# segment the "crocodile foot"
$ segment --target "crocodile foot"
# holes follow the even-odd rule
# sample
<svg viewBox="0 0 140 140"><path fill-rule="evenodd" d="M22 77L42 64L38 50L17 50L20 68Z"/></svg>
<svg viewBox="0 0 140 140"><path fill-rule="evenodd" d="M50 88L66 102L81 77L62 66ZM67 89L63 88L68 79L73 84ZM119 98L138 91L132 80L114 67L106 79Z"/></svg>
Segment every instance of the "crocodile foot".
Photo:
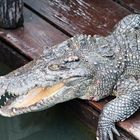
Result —
<svg viewBox="0 0 140 140"><path fill-rule="evenodd" d="M96 137L97 135L97 140L113 140L113 134L116 134L117 136L121 136L120 135L117 129L116 128L114 123L109 121L108 119L104 120L100 120L98 126L97 132Z"/></svg>

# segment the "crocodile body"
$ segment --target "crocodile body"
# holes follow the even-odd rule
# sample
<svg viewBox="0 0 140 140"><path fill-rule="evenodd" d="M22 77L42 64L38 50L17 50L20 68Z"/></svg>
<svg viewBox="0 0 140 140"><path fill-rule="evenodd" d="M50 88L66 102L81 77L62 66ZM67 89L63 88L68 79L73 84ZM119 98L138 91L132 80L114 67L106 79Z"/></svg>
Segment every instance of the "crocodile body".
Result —
<svg viewBox="0 0 140 140"><path fill-rule="evenodd" d="M134 14L126 17L119 22L115 27L114 31L109 35L107 37L97 36L78 35L64 42L49 49L45 49L41 57L35 60L15 71L5 76L0 77L0 94L3 98L8 95L6 102L0 109L0 114L9 117L29 112L43 110L62 102L77 98L97 101L106 97L114 93L117 97L107 104L106 104L100 116L98 124L97 137L100 140L113 140L113 133L119 135L119 133L115 127L115 123L126 119L136 112L140 107L140 36L140 15Z"/></svg>

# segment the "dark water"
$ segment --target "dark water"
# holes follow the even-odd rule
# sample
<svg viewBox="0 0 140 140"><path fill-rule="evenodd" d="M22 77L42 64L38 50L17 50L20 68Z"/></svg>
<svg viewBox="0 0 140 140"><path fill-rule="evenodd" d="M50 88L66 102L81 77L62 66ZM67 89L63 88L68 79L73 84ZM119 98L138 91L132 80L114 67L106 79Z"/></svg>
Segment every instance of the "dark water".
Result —
<svg viewBox="0 0 140 140"><path fill-rule="evenodd" d="M0 76L10 72L11 70L11 68L4 64L0 62Z"/></svg>
<svg viewBox="0 0 140 140"><path fill-rule="evenodd" d="M73 114L68 108L66 103L62 104L60 104L48 110L42 111L43 112L38 112L26 114L12 118L8 118L2 117L0 115L0 140L94 140L95 138L95 133L77 119ZM10 71L11 70L7 66L0 63L0 74L2 75Z"/></svg>

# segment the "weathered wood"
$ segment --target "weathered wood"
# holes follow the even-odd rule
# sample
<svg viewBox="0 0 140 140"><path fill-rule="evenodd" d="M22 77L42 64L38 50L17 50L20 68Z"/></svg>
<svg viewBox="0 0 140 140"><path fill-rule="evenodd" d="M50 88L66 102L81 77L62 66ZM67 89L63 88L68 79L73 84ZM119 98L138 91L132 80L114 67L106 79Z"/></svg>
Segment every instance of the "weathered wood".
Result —
<svg viewBox="0 0 140 140"><path fill-rule="evenodd" d="M32 12L25 8L24 11L24 20L25 20L24 24L24 28L20 28L13 30L6 30L0 29L0 39L8 43L9 44L19 52L31 59L32 59L40 55L44 47L49 47L57 44L67 39L68 39L68 37L60 31L55 28L51 25L43 20L37 16Z"/></svg>
<svg viewBox="0 0 140 140"><path fill-rule="evenodd" d="M59 0L61 1L55 0L24 0L25 4L30 8L35 11L40 15L46 20L54 24L69 34L73 35L78 34L90 34L92 35L97 34L106 35L112 31L113 27L116 23L118 21L130 13L127 9L123 8L119 5L111 0L79 0L65 1Z"/></svg>
<svg viewBox="0 0 140 140"><path fill-rule="evenodd" d="M21 0L0 0L0 27L5 28L14 28L18 27L23 26L23 1Z"/></svg>
<svg viewBox="0 0 140 140"><path fill-rule="evenodd" d="M140 0L113 0L115 1L130 11L136 13L140 13Z"/></svg>

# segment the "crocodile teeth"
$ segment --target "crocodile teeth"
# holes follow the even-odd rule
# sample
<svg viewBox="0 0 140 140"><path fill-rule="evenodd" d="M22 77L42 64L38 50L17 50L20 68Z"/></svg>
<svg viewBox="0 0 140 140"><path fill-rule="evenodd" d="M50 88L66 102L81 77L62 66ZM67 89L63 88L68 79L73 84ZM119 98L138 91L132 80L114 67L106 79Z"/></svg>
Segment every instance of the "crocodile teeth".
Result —
<svg viewBox="0 0 140 140"><path fill-rule="evenodd" d="M13 109L13 113L16 113L16 109L14 107Z"/></svg>
<svg viewBox="0 0 140 140"><path fill-rule="evenodd" d="M1 96L0 97L0 108L1 108L6 105L9 100L15 98L17 96L15 94L9 93L7 92Z"/></svg>

